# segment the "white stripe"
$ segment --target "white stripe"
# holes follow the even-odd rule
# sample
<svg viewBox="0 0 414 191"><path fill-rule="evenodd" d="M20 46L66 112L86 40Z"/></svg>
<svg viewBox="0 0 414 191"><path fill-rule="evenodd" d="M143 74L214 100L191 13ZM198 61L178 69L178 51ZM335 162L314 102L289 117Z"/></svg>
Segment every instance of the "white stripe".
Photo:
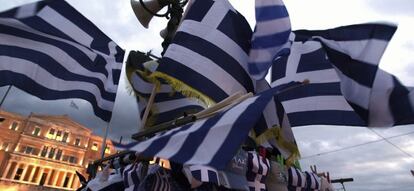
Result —
<svg viewBox="0 0 414 191"><path fill-rule="evenodd" d="M211 162L211 160L219 150L223 143L226 139L229 133L233 128L238 128L233 126L234 122L238 119L239 115L251 104L255 102L258 97L254 97L246 100L240 104L231 109L231 110L235 112L226 112L222 117L209 131L203 140L203 142L198 146L196 151L191 159L185 163L192 164L207 164ZM214 155L209 152L205 151L212 151L215 153Z"/></svg>
<svg viewBox="0 0 414 191"><path fill-rule="evenodd" d="M82 67L80 64L64 51L57 47L53 46L53 45L19 37L0 33L0 40L2 45L6 45L15 46L28 49L31 49L48 55L57 62L60 63L62 67L75 74L80 74L78 75L93 77L99 79L105 85L105 90L109 92L116 93L117 91L117 86L114 85L111 80L107 78L104 74L97 72L92 72ZM110 83L107 81L110 80Z"/></svg>
<svg viewBox="0 0 414 191"><path fill-rule="evenodd" d="M275 52L276 54L280 49L280 48L284 46L277 46L279 47L274 47L262 49L251 49L250 51L249 62L252 63L256 63L271 62L275 56Z"/></svg>
<svg viewBox="0 0 414 191"><path fill-rule="evenodd" d="M282 103L287 113L301 112L308 111L332 110L347 111L353 111L353 110L345 100L342 96L315 96L311 97L308 97L296 99L285 101Z"/></svg>
<svg viewBox="0 0 414 191"><path fill-rule="evenodd" d="M294 81L302 82L306 79L310 81L310 83L316 84L319 83L329 83L340 82L337 72L333 69L326 69L324 70L312 71L308 72L296 73L295 75L287 76L284 78L272 82L271 86L274 87Z"/></svg>
<svg viewBox="0 0 414 191"><path fill-rule="evenodd" d="M22 6L17 9L17 12L15 16L17 19L21 19L33 16L35 15L38 3L39 2L34 2L36 3L27 4Z"/></svg>
<svg viewBox="0 0 414 191"><path fill-rule="evenodd" d="M213 44L221 49L228 54L233 58L243 67L246 72L248 72L248 65L247 67L248 55L240 46L225 34L218 30L213 29L208 26L198 22L189 20L185 20L180 26L179 31L180 31L196 36L205 40Z"/></svg>
<svg viewBox="0 0 414 191"><path fill-rule="evenodd" d="M340 77L341 81L341 91L344 97L349 101L363 108L368 110L370 99L371 93L371 89L367 87L362 85L355 81L349 78L345 75L338 69L337 69L339 77Z"/></svg>
<svg viewBox="0 0 414 191"><path fill-rule="evenodd" d="M384 71L380 69L377 72L376 77L374 81L370 98L369 113L369 120L368 127L389 127L394 125L394 121L392 115L389 103L390 95L394 87L392 76Z"/></svg>
<svg viewBox="0 0 414 191"><path fill-rule="evenodd" d="M77 43L64 39L44 33L43 33L32 28L19 21L14 19L4 18L0 18L0 24L6 25L15 28L31 33L42 36L48 38L65 43L75 47L81 51L92 61L94 61L96 57L97 56L95 52L92 51L95 51L90 49L83 46L82 46ZM113 63L109 63L107 64L111 64Z"/></svg>
<svg viewBox="0 0 414 191"><path fill-rule="evenodd" d="M353 59L377 66L388 44L388 41L375 39L364 40L348 41L339 41L329 40L319 37L316 38L321 39L324 44L331 48L348 55Z"/></svg>
<svg viewBox="0 0 414 191"><path fill-rule="evenodd" d="M219 26L229 10L228 4L224 4L223 1L216 1L212 6L205 16L201 22L207 26L212 28L215 29Z"/></svg>
<svg viewBox="0 0 414 191"><path fill-rule="evenodd" d="M132 85L135 90L136 91L142 94L151 94L154 85L145 81L138 75L134 72L132 75L131 80ZM157 92L160 93L169 93L173 92L171 86L163 84L162 86L161 84L160 90Z"/></svg>
<svg viewBox="0 0 414 191"><path fill-rule="evenodd" d="M172 59L178 62L183 64L198 73L202 75L206 78L210 80L225 91L227 95L231 95L238 91L243 91L243 93L247 93L244 87L228 73L212 61L193 51L184 47L174 44L170 44L168 50L164 56ZM198 62L193 62L196 60Z"/></svg>
<svg viewBox="0 0 414 191"><path fill-rule="evenodd" d="M257 22L256 25L256 30L253 34L253 38L271 35L273 35L277 33L285 32L289 30L290 30L290 26L291 26L289 17L284 17L284 18L269 20L270 21ZM257 30L257 29L261 29L259 30Z"/></svg>
<svg viewBox="0 0 414 191"><path fill-rule="evenodd" d="M267 6L280 5L284 5L283 1L279 0L256 0L255 3L256 3L256 7L261 6L259 7Z"/></svg>
<svg viewBox="0 0 414 191"><path fill-rule="evenodd" d="M90 47L91 43L92 43L93 39L90 35L85 32L71 21L66 18L59 13L49 7L44 7L38 14L39 17L59 30L63 33L67 35L78 42L89 47Z"/></svg>
<svg viewBox="0 0 414 191"><path fill-rule="evenodd" d="M190 133L197 131L199 127L203 125L205 123L206 119L205 119L193 124L192 127L184 131L179 128L171 130L167 132L163 135L159 135L155 136L148 140L141 142L130 149L132 150L140 152L141 152L148 148L153 142L161 137L168 136L175 132L180 131L171 137L166 147L165 147L158 152L155 156L157 156L161 158L169 158L173 156L182 146Z"/></svg>
<svg viewBox="0 0 414 191"><path fill-rule="evenodd" d="M196 105L200 105L198 102L198 101L187 98L183 98L179 99L171 100L167 101L159 102L154 103L154 107L156 108L156 112L159 113L167 112L172 110L180 108L185 106Z"/></svg>
<svg viewBox="0 0 414 191"><path fill-rule="evenodd" d="M110 101L103 99L99 88L94 84L89 83L81 81L66 81L56 77L51 74L47 71L40 67L36 64L29 61L12 57L4 56L0 56L0 60L2 64L0 64L0 71L5 70L11 71L22 74L33 80L42 86L52 90L61 91L81 90L89 92L94 95L97 102L97 106L104 110L112 111L114 103Z"/></svg>

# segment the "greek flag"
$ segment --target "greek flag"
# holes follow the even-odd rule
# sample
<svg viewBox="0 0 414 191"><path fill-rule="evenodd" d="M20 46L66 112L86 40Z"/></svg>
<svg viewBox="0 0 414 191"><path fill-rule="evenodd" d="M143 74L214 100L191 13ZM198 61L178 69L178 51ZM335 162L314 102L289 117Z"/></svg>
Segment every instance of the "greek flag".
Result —
<svg viewBox="0 0 414 191"><path fill-rule="evenodd" d="M259 155L258 153L250 151L248 154L247 167L246 178L248 182L249 188L250 191L263 191L267 190L267 188L265 182L268 175L271 169L270 165L270 161L266 158Z"/></svg>
<svg viewBox="0 0 414 191"><path fill-rule="evenodd" d="M256 25L254 33L253 33L251 49L249 55L249 71L253 78L257 80L263 79L271 66L274 59L282 55L289 53L289 36L291 32L291 26L289 16L286 8L282 0L255 0L256 9L255 7L256 15Z"/></svg>
<svg viewBox="0 0 414 191"><path fill-rule="evenodd" d="M274 88L248 99L226 111L220 113L210 118L201 120L194 123L161 133L147 140L137 143L129 149L139 152L144 156L150 157L155 156L169 160L180 164L197 165L206 165L221 170L225 168L226 164L233 158L239 147L247 137L248 133L256 123L263 110L275 93Z"/></svg>
<svg viewBox="0 0 414 191"><path fill-rule="evenodd" d="M220 101L237 92L254 92L254 84L248 72L248 56L252 34L251 28L243 16L235 10L227 0L196 0L193 3L179 27L172 42L169 46L164 55L159 66L153 76L166 80L175 89L188 97L194 97L200 100L208 106Z"/></svg>
<svg viewBox="0 0 414 191"><path fill-rule="evenodd" d="M334 66L338 74L341 81L341 90L344 96L353 108L370 127L381 127L410 124L414 124L414 92L412 88L406 87L398 81L396 77L382 70L378 67L380 59L393 35L396 30L396 26L381 24L361 24L333 29L325 31L298 31L296 34L307 37L312 37L321 42L325 50L328 58Z"/></svg>
<svg viewBox="0 0 414 191"><path fill-rule="evenodd" d="M181 93L174 91L171 86L165 83L161 83L153 102L147 122L147 126L151 126L170 121L180 117L198 112L204 109L203 105L197 100L184 97ZM144 67L144 63L138 62L139 52L131 51L128 57L127 66L128 79L133 89L137 96L138 106L141 118L145 111L147 104L149 98L155 85L150 79L149 76L159 65L155 62L148 62Z"/></svg>
<svg viewBox="0 0 414 191"><path fill-rule="evenodd" d="M287 112L292 126L321 124L334 125L373 126L389 126L401 124L413 123L412 116L413 107L410 89L403 86L392 76L384 72L378 68L380 59L397 27L383 24L359 24L321 31L295 31L295 41L292 45L290 56L275 61L272 77L274 86L293 79L300 80L308 79L311 84L290 91L280 97ZM403 104L399 101L392 100L404 99L407 104ZM394 98L389 92L395 91Z"/></svg>
<svg viewBox="0 0 414 191"><path fill-rule="evenodd" d="M288 184L288 190L291 191L303 191L307 190L306 180L306 176L298 169L293 167L291 167L287 169L287 174L288 174L287 178Z"/></svg>
<svg viewBox="0 0 414 191"><path fill-rule="evenodd" d="M63 0L52 0L50 1L42 1L26 5L0 13L0 86L12 85L44 100L51 100L73 98L84 99L91 103L95 115L107 122L111 117L121 71L124 51L119 47L91 22Z"/></svg>

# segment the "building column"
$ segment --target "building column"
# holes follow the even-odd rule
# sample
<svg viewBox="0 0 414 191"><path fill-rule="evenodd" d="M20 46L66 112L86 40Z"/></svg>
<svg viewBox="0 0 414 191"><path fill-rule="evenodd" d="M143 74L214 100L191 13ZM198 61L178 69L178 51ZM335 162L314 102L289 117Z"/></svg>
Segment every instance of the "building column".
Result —
<svg viewBox="0 0 414 191"><path fill-rule="evenodd" d="M73 185L70 187L75 189L79 188L80 184L79 186L79 179L78 178L74 178L73 181Z"/></svg>
<svg viewBox="0 0 414 191"><path fill-rule="evenodd" d="M57 170L56 169L56 174L54 174L54 178L52 184L52 186L58 186L57 183L58 178L61 171Z"/></svg>
<svg viewBox="0 0 414 191"><path fill-rule="evenodd" d="M29 164L27 164L23 163L24 167L23 165L23 170L21 175L19 181L23 181L26 173L27 173L28 167L29 169Z"/></svg>
<svg viewBox="0 0 414 191"><path fill-rule="evenodd" d="M72 184L74 179L76 178L76 174L72 173L70 173L70 177L68 183L67 188L72 188Z"/></svg>
<svg viewBox="0 0 414 191"><path fill-rule="evenodd" d="M63 187L63 185L66 179L66 177L68 174L68 172L66 171L64 171L61 181L57 184L59 184L59 187Z"/></svg>
<svg viewBox="0 0 414 191"><path fill-rule="evenodd" d="M44 168L40 167L39 172L37 179L35 183L37 184L35 185L39 185L42 178L44 172Z"/></svg>
<svg viewBox="0 0 414 191"><path fill-rule="evenodd" d="M11 167L11 165L13 161L9 161L6 168L2 177L3 178L5 179Z"/></svg>
<svg viewBox="0 0 414 191"><path fill-rule="evenodd" d="M31 182L33 178L35 172L37 168L37 166L33 165L33 167L31 173L29 177L28 182Z"/></svg>
<svg viewBox="0 0 414 191"><path fill-rule="evenodd" d="M49 170L45 181L44 185L48 185L48 183L51 177L52 171L53 170L49 168Z"/></svg>

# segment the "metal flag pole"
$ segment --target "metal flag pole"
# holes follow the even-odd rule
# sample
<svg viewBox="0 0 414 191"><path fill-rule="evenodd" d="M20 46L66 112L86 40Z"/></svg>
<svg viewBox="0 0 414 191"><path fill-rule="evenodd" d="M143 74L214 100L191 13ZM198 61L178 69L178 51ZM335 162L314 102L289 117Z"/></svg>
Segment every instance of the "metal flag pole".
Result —
<svg viewBox="0 0 414 191"><path fill-rule="evenodd" d="M5 99L7 96L12 86L13 85L9 85L9 86L1 100L0 105L0 109L2 107L3 103L5 100Z"/></svg>

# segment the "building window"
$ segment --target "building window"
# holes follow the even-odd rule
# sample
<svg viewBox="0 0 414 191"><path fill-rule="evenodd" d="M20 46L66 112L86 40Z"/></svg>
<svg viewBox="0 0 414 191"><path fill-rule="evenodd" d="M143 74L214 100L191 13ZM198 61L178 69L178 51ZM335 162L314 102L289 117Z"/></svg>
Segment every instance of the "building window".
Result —
<svg viewBox="0 0 414 191"><path fill-rule="evenodd" d="M19 167L16 172L15 177L14 175L14 180L20 180L21 175L22 177L23 168L21 168Z"/></svg>
<svg viewBox="0 0 414 191"><path fill-rule="evenodd" d="M62 156L62 152L64 152L60 149L58 149L55 159L58 160L60 160Z"/></svg>
<svg viewBox="0 0 414 191"><path fill-rule="evenodd" d="M0 124L4 122L5 120L5 118L4 117L0 116Z"/></svg>
<svg viewBox="0 0 414 191"><path fill-rule="evenodd" d="M34 131L31 133L35 136L39 136L40 134L40 128L39 127L35 127Z"/></svg>
<svg viewBox="0 0 414 191"><path fill-rule="evenodd" d="M73 164L77 163L77 158L73 156L70 156L69 158L69 162L71 163L75 163Z"/></svg>
<svg viewBox="0 0 414 191"><path fill-rule="evenodd" d="M34 148L29 146L27 146L23 148L22 153L29 154L33 154L34 150Z"/></svg>
<svg viewBox="0 0 414 191"><path fill-rule="evenodd" d="M62 140L62 142L65 142L65 144L68 140L69 133L68 132L64 132Z"/></svg>
<svg viewBox="0 0 414 191"><path fill-rule="evenodd" d="M56 148L51 148L49 153L48 158L53 158L53 157L55 154Z"/></svg>
<svg viewBox="0 0 414 191"><path fill-rule="evenodd" d="M56 136L56 140L58 141L62 141L62 131L58 130Z"/></svg>
<svg viewBox="0 0 414 191"><path fill-rule="evenodd" d="M76 146L80 146L80 139L78 138L75 139L75 144Z"/></svg>
<svg viewBox="0 0 414 191"><path fill-rule="evenodd" d="M105 153L108 154L110 154L110 147L108 145L105 149Z"/></svg>
<svg viewBox="0 0 414 191"><path fill-rule="evenodd" d="M98 151L98 144L97 143L93 143L92 148L91 146L91 150L96 151Z"/></svg>
<svg viewBox="0 0 414 191"><path fill-rule="evenodd" d="M51 128L49 131L49 132L46 137L49 139L53 139L55 133L55 129Z"/></svg>
<svg viewBox="0 0 414 191"><path fill-rule="evenodd" d="M18 123L17 122L13 122L10 126L9 129L14 130L12 131L17 131L18 129Z"/></svg>
<svg viewBox="0 0 414 191"><path fill-rule="evenodd" d="M46 157L48 148L47 146L44 146L41 152L41 157Z"/></svg>

